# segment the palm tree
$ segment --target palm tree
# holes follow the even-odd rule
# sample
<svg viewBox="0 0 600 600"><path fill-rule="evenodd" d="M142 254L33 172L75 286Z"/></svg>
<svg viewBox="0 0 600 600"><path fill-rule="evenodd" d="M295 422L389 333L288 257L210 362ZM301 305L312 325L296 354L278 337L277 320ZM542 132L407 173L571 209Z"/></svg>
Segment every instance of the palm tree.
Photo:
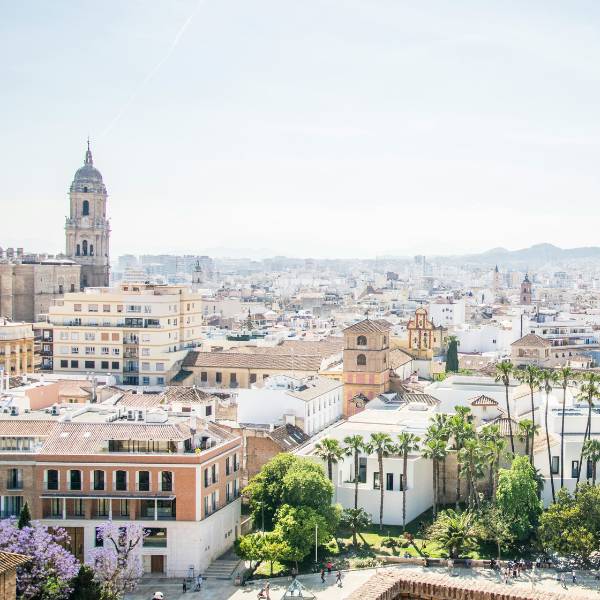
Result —
<svg viewBox="0 0 600 600"><path fill-rule="evenodd" d="M432 418L430 427L435 427L440 438L444 440L447 445L450 437L449 427L450 417L447 413L436 413ZM442 496L446 499L446 459L447 453L443 458L441 463L442 479Z"/></svg>
<svg viewBox="0 0 600 600"><path fill-rule="evenodd" d="M584 445L586 440L591 438L591 422L593 403L594 399L600 395L600 389L599 385L600 381L600 376L593 372L588 372L583 375L584 382L581 388L578 398L586 400L588 404L588 415L585 433L583 443ZM579 482L582 469L583 453L583 446L582 444L577 480L577 485Z"/></svg>
<svg viewBox="0 0 600 600"><path fill-rule="evenodd" d="M446 550L450 558L458 558L463 551L476 547L479 531L475 515L475 513L469 511L461 512L449 509L441 513L428 530L428 538L436 542Z"/></svg>
<svg viewBox="0 0 600 600"><path fill-rule="evenodd" d="M428 430L428 436L422 449L422 457L432 460L433 486L433 517L437 517L437 510L439 502L439 492L440 464L445 458L447 454L447 442L439 437L433 432L431 432L432 426Z"/></svg>
<svg viewBox="0 0 600 600"><path fill-rule="evenodd" d="M535 435L539 433L540 427L539 425L535 425L533 421L529 419L524 419L518 423L519 433L519 441L525 441L525 453L528 457L533 466L533 450Z"/></svg>
<svg viewBox="0 0 600 600"><path fill-rule="evenodd" d="M343 509L341 517L341 522L343 526L348 528L352 531L353 545L356 549L357 545L357 534L360 529L370 526L371 520L369 514L362 508L348 509Z"/></svg>
<svg viewBox="0 0 600 600"><path fill-rule="evenodd" d="M513 365L510 360L504 360L496 365L496 380L497 382L501 381L505 387L506 404L509 428L509 433L512 453L515 454L514 440L512 426L512 420L510 408L509 395L510 377L514 369Z"/></svg>
<svg viewBox="0 0 600 600"><path fill-rule="evenodd" d="M489 473L489 483L490 499L493 500L495 498L498 476L501 460L506 450L506 441L502 436L498 425L486 425L481 430L479 436L486 446L488 451Z"/></svg>
<svg viewBox="0 0 600 600"><path fill-rule="evenodd" d="M561 367L558 372L560 384L563 390L563 397L561 421L561 434L560 457L560 482L561 490L564 486L564 437L565 417L566 397L566 393L569 383L575 378L575 372L569 366Z"/></svg>
<svg viewBox="0 0 600 600"><path fill-rule="evenodd" d="M454 441L454 450L456 451L457 463L456 496L456 505L457 511L459 506L461 490L461 472L459 461L459 453L464 444L465 440L474 435L474 429L470 422L471 418L469 407L455 406L456 413L449 418L448 429Z"/></svg>
<svg viewBox="0 0 600 600"><path fill-rule="evenodd" d="M354 457L354 483L355 487L354 502L354 509L358 509L358 494L359 472L359 459L360 453L365 447L365 443L363 437L360 435L352 435L344 437L344 442L346 445L345 451L346 455Z"/></svg>
<svg viewBox="0 0 600 600"><path fill-rule="evenodd" d="M540 379L544 389L546 397L545 408L544 424L546 432L546 439L548 462L552 496L552 502L555 503L555 490L552 469L552 462L550 444L550 439L548 427L549 396L553 388L553 384L557 382L557 372L546 369L541 372Z"/></svg>
<svg viewBox="0 0 600 600"><path fill-rule="evenodd" d="M592 485L596 486L597 463L600 459L600 440L594 439L589 439L584 443L583 453L583 457L588 459L592 465Z"/></svg>
<svg viewBox="0 0 600 600"><path fill-rule="evenodd" d="M373 452L377 455L379 472L380 506L379 517L380 525L380 529L383 529L383 522L384 488L384 480L383 459L396 450L390 435L386 433L372 433L367 449L369 453Z"/></svg>
<svg viewBox="0 0 600 600"><path fill-rule="evenodd" d="M467 481L467 491L469 507L471 509L475 507L479 508L479 496L477 490L477 482L484 474L483 468L485 457L485 448L476 437L465 439L463 446L458 455L459 467L465 474Z"/></svg>
<svg viewBox="0 0 600 600"><path fill-rule="evenodd" d="M527 365L525 369L517 371L516 374L517 379L528 386L530 391L531 413L531 420L535 430L535 416L534 393L535 391L539 390L540 382L540 369L534 365ZM532 443L530 461L533 465L533 445Z"/></svg>
<svg viewBox="0 0 600 600"><path fill-rule="evenodd" d="M415 451L419 448L419 444L420 438L413 433L403 432L398 435L398 443L396 447L397 453L403 457L403 469L402 492L403 532L406 528L406 492L408 488L407 471L409 453Z"/></svg>
<svg viewBox="0 0 600 600"><path fill-rule="evenodd" d="M344 450L337 439L329 438L325 438L317 443L315 446L315 454L324 461L326 461L329 480L333 482L333 474L332 472L333 464L336 464L343 459L344 454Z"/></svg>

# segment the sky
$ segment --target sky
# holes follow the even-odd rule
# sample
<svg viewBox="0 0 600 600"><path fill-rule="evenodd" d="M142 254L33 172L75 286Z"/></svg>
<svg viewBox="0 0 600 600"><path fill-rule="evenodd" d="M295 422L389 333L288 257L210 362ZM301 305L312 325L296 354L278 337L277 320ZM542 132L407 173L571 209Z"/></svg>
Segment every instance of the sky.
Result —
<svg viewBox="0 0 600 600"><path fill-rule="evenodd" d="M64 219L68 212L68 189L76 169L83 164L86 138L90 135L95 165L102 173L109 193L112 257L127 253L206 253L216 256L372 257L472 253L499 246L514 249L545 241L563 247L598 245L598 216L600 145L600 2L591 1L515 0L92 0L0 0L0 246L55 253L64 250Z"/></svg>

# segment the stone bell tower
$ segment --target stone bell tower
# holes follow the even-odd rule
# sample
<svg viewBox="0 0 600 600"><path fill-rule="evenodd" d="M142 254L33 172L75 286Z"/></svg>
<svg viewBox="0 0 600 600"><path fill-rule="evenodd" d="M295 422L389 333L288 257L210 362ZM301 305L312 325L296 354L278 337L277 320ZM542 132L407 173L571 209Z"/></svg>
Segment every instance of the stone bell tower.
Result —
<svg viewBox="0 0 600 600"><path fill-rule="evenodd" d="M76 171L75 176L70 188L70 215L66 220L65 230L66 238L66 255L71 259L82 266L81 273L81 288L90 287L104 287L109 285L109 271L110 267L109 256L110 223L106 216L107 191L102 179L101 173L94 167L89 138L84 165Z"/></svg>

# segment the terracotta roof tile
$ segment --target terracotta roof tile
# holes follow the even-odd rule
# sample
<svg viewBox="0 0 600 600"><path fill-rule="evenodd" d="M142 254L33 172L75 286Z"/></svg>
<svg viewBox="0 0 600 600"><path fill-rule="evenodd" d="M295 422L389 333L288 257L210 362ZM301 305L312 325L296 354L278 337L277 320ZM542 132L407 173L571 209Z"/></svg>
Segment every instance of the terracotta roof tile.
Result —
<svg viewBox="0 0 600 600"><path fill-rule="evenodd" d="M548 348L552 346L552 345L549 341L541 337L536 334L530 333L517 340L511 344L511 347L525 347Z"/></svg>
<svg viewBox="0 0 600 600"><path fill-rule="evenodd" d="M249 354L230 352L189 352L183 362L183 367L214 367L248 369L283 370L287 371L296 370L317 372L320 368L323 357L316 355L306 356L302 355L262 354Z"/></svg>
<svg viewBox="0 0 600 600"><path fill-rule="evenodd" d="M471 406L498 406L498 402L492 398L488 396L484 395L480 395L471 401Z"/></svg>
<svg viewBox="0 0 600 600"><path fill-rule="evenodd" d="M381 319L373 320L367 318L352 325L344 329L344 333L348 332L353 333L384 333L388 332L392 325L387 321Z"/></svg>

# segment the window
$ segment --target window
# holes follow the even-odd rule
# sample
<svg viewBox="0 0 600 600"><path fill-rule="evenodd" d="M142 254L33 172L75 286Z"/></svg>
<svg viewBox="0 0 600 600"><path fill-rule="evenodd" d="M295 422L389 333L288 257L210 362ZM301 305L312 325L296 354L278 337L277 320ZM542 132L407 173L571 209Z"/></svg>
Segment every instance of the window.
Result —
<svg viewBox="0 0 600 600"><path fill-rule="evenodd" d="M150 475L149 471L139 471L138 474L138 491L150 491Z"/></svg>
<svg viewBox="0 0 600 600"><path fill-rule="evenodd" d="M167 547L167 529L163 528L146 528L147 535L143 541L143 546L146 547L159 548L163 548Z"/></svg>
<svg viewBox="0 0 600 600"><path fill-rule="evenodd" d="M46 481L46 490L59 490L59 474L58 470L53 469L49 469L46 473L47 480Z"/></svg>
<svg viewBox="0 0 600 600"><path fill-rule="evenodd" d="M120 515L124 517L129 516L130 512L129 507L129 500L125 499L124 500L120 500Z"/></svg>
<svg viewBox="0 0 600 600"><path fill-rule="evenodd" d="M207 382L208 380L208 373L204 371L202 373L201 371L201 376L200 378L201 382Z"/></svg>
<svg viewBox="0 0 600 600"><path fill-rule="evenodd" d="M257 375L255 373L251 373L250 375L250 379L249 380L250 384L256 383L257 379Z"/></svg>
<svg viewBox="0 0 600 600"><path fill-rule="evenodd" d="M72 368L76 369L80 367L79 366L78 360L71 360L70 364L71 368Z"/></svg>
<svg viewBox="0 0 600 600"><path fill-rule="evenodd" d="M551 470L552 474L558 474L559 472L559 456L552 456L551 465Z"/></svg>
<svg viewBox="0 0 600 600"><path fill-rule="evenodd" d="M591 479L593 474L593 461L589 459L587 461L587 470L586 477L587 479Z"/></svg>
<svg viewBox="0 0 600 600"><path fill-rule="evenodd" d="M95 361L91 360L85 360L84 363L86 369L94 369L95 367Z"/></svg>
<svg viewBox="0 0 600 600"><path fill-rule="evenodd" d="M157 362L156 365L156 371L164 371L164 363L162 362Z"/></svg>
<svg viewBox="0 0 600 600"><path fill-rule="evenodd" d="M119 367L120 363L118 361L114 361L110 364L112 364L112 367L110 367L114 370L119 370L120 366Z"/></svg>
<svg viewBox="0 0 600 600"><path fill-rule="evenodd" d="M87 240L84 240L82 243L82 252L83 256L87 256L88 252L88 244Z"/></svg>
<svg viewBox="0 0 600 600"><path fill-rule="evenodd" d="M206 496L204 498L204 512L205 516L209 514L210 514L209 505L209 498L210 497Z"/></svg>
<svg viewBox="0 0 600 600"><path fill-rule="evenodd" d="M105 498L101 498L97 500L97 516L101 516L105 517L109 516L109 512L110 500Z"/></svg>
<svg viewBox="0 0 600 600"><path fill-rule="evenodd" d="M393 490L394 480L394 474L392 473L387 473L386 476L386 490L391 491L389 490Z"/></svg>
<svg viewBox="0 0 600 600"><path fill-rule="evenodd" d="M61 500L58 498L52 498L50 501L50 513L52 517L62 517L62 511Z"/></svg>
<svg viewBox="0 0 600 600"><path fill-rule="evenodd" d="M68 368L68 360L61 360L60 363L60 367L63 368Z"/></svg>
<svg viewBox="0 0 600 600"><path fill-rule="evenodd" d="M112 355L115 356L119 356L120 354L120 349L118 348L113 348L112 351Z"/></svg>
<svg viewBox="0 0 600 600"><path fill-rule="evenodd" d="M142 385L150 385L150 377L146 376L143 376L142 379Z"/></svg>
<svg viewBox="0 0 600 600"><path fill-rule="evenodd" d="M220 372L216 372L215 380L217 384L218 384L222 383L222 373Z"/></svg>
<svg viewBox="0 0 600 600"><path fill-rule="evenodd" d="M69 475L69 490L82 490L81 483L81 471L77 470L70 470Z"/></svg>
<svg viewBox="0 0 600 600"><path fill-rule="evenodd" d="M104 370L108 370L109 368L109 361L101 361L101 369Z"/></svg>
<svg viewBox="0 0 600 600"><path fill-rule="evenodd" d="M359 483L366 483L367 467L367 458L365 457L359 457L359 476L358 474Z"/></svg>
<svg viewBox="0 0 600 600"><path fill-rule="evenodd" d="M77 312L81 312L82 310L82 305L80 304L74 304L74 311Z"/></svg>
<svg viewBox="0 0 600 600"><path fill-rule="evenodd" d="M96 491L100 491L105 489L105 475L104 471L100 470L94 470L93 477L93 489Z"/></svg>
<svg viewBox="0 0 600 600"><path fill-rule="evenodd" d="M239 464L238 455L236 454L234 454L234 472L237 472L239 469Z"/></svg>
<svg viewBox="0 0 600 600"><path fill-rule="evenodd" d="M577 478L579 473L579 460L574 460L576 461L572 461L571 472L571 477L573 478Z"/></svg>
<svg viewBox="0 0 600 600"><path fill-rule="evenodd" d="M111 340L114 341L119 341L119 333L111 333Z"/></svg>
<svg viewBox="0 0 600 600"><path fill-rule="evenodd" d="M235 372L231 372L233 373L230 373L230 385L235 385L237 382L237 376Z"/></svg>
<svg viewBox="0 0 600 600"><path fill-rule="evenodd" d="M165 383L165 378L163 377L157 377L156 380L157 385L164 385Z"/></svg>
<svg viewBox="0 0 600 600"><path fill-rule="evenodd" d="M98 312L98 304L89 304L88 307L88 311L91 312Z"/></svg>
<svg viewBox="0 0 600 600"><path fill-rule="evenodd" d="M84 516L84 500L81 498L75 498L77 499L73 499L73 516L82 517Z"/></svg>
<svg viewBox="0 0 600 600"><path fill-rule="evenodd" d="M205 409L205 416L207 417L212 415L212 407L211 405L207 405Z"/></svg>
<svg viewBox="0 0 600 600"><path fill-rule="evenodd" d="M8 468L7 488L12 490L19 489L23 489L23 474L22 469L16 468Z"/></svg>
<svg viewBox="0 0 600 600"><path fill-rule="evenodd" d="M228 476L230 475L231 471L231 462L230 457L228 457L226 458L225 469L225 475Z"/></svg>
<svg viewBox="0 0 600 600"><path fill-rule="evenodd" d="M95 547L103 547L104 543L103 544L103 539L101 535L100 530L101 529L97 528L95 530Z"/></svg>
<svg viewBox="0 0 600 600"><path fill-rule="evenodd" d="M374 472L373 475L373 489L380 489L380 481L379 472Z"/></svg>
<svg viewBox="0 0 600 600"><path fill-rule="evenodd" d="M96 336L94 332L85 332L84 337L85 340L88 341L94 341Z"/></svg>
<svg viewBox="0 0 600 600"><path fill-rule="evenodd" d="M127 491L127 472L123 470L117 470L115 474L115 491Z"/></svg>
<svg viewBox="0 0 600 600"><path fill-rule="evenodd" d="M111 308L110 304L103 304L103 312L110 312Z"/></svg>
<svg viewBox="0 0 600 600"><path fill-rule="evenodd" d="M162 491L173 491L173 479L172 472L168 471L163 471L161 474L161 487Z"/></svg>
<svg viewBox="0 0 600 600"><path fill-rule="evenodd" d="M88 200L84 200L82 206L82 216L88 216L89 214L89 202Z"/></svg>
<svg viewBox="0 0 600 600"><path fill-rule="evenodd" d="M357 337L357 345L360 346L366 346L367 344L367 337L362 335Z"/></svg>
<svg viewBox="0 0 600 600"><path fill-rule="evenodd" d="M75 346L71 347L71 353L74 354L78 354L79 352L79 348L78 346Z"/></svg>
<svg viewBox="0 0 600 600"><path fill-rule="evenodd" d="M367 362L366 360L366 356L363 354L359 354L357 357L357 365L360 366L366 366Z"/></svg>
<svg viewBox="0 0 600 600"><path fill-rule="evenodd" d="M150 369L150 363L148 362L143 362L142 361L141 366L142 371L149 371Z"/></svg>

